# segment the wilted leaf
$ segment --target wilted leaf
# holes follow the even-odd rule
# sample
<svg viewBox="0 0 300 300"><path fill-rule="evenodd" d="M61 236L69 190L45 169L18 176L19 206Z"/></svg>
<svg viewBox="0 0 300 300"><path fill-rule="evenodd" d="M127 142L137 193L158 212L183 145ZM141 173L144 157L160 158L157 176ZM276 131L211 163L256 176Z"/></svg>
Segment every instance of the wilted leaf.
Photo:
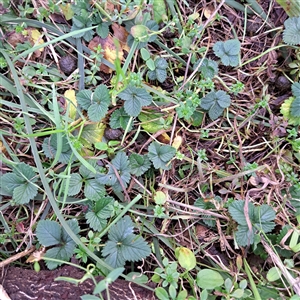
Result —
<svg viewBox="0 0 300 300"><path fill-rule="evenodd" d="M75 94L75 90L71 89L67 89L64 94L65 98L70 101L65 101L66 105L69 105L69 114L70 118L75 119L76 113L77 102Z"/></svg>

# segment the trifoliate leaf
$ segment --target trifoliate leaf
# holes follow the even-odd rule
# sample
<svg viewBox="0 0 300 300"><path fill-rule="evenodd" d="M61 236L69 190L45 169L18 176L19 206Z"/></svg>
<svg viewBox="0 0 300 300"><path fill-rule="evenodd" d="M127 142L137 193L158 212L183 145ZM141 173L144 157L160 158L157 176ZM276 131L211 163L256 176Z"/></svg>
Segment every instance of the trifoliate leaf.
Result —
<svg viewBox="0 0 300 300"><path fill-rule="evenodd" d="M52 134L50 138L45 138L43 143L42 146L45 156L52 159L55 157L57 150L58 145L57 142L57 134ZM73 152L66 137L64 135L62 138L62 150L58 161L62 163L66 163L70 162L72 156L72 161L76 158L75 157L71 155L73 154Z"/></svg>
<svg viewBox="0 0 300 300"><path fill-rule="evenodd" d="M130 172L135 175L138 176L140 176L146 172L151 166L151 164L149 158L145 155L141 155L134 153L132 154L131 154L129 158L130 164Z"/></svg>
<svg viewBox="0 0 300 300"><path fill-rule="evenodd" d="M133 224L129 216L126 216L118 222L110 229L108 237L109 240L106 244L102 251L102 255L106 257L105 261L113 267L122 267L125 263L126 260L133 261L137 261L142 259L148 256L151 252L150 248L143 238L137 236L132 233L133 229Z"/></svg>
<svg viewBox="0 0 300 300"><path fill-rule="evenodd" d="M161 83L165 81L167 76L166 67L167 69L168 65L167 61L163 58L157 58L155 61L155 66L154 70L148 71L148 76L150 80L154 80L156 79Z"/></svg>
<svg viewBox="0 0 300 300"><path fill-rule="evenodd" d="M84 110L88 110L88 109L92 102L92 91L90 90L81 90L78 94L77 92L76 98L78 103Z"/></svg>
<svg viewBox="0 0 300 300"><path fill-rule="evenodd" d="M165 170L168 170L172 167L169 165L167 165L174 156L177 150L173 147L168 145L160 145L160 144L156 142L152 142L148 148L148 152L149 150L148 156L153 163L154 167L157 169L161 168Z"/></svg>
<svg viewBox="0 0 300 300"><path fill-rule="evenodd" d="M113 129L117 129L121 128L125 131L127 127L130 120L130 116L126 113L123 107L121 108L116 110L111 114L110 119L110 127ZM131 120L131 123L129 127L128 131L131 131L133 126L133 120Z"/></svg>
<svg viewBox="0 0 300 300"><path fill-rule="evenodd" d="M76 244L73 240L61 226L57 222L49 220L40 220L37 226L36 234L39 241L44 247L58 245L46 251L45 257L58 259L63 261L60 263L52 261L45 261L49 269L53 269L60 265L65 261L68 261L71 257L76 246ZM80 229L77 220L73 219L67 221L67 223L74 234L78 235Z"/></svg>
<svg viewBox="0 0 300 300"><path fill-rule="evenodd" d="M218 63L210 59L204 58L199 69L203 77L204 78L208 78L212 79L214 76L218 74ZM198 60L195 65L194 68L195 69L201 61L202 60Z"/></svg>
<svg viewBox="0 0 300 300"><path fill-rule="evenodd" d="M87 224L89 224L90 228L91 228L96 231L100 231L105 227L107 223L107 219L111 216L113 209L112 205L114 200L112 197L102 197L96 201L92 210L93 211L87 212L85 216L87 220Z"/></svg>
<svg viewBox="0 0 300 300"><path fill-rule="evenodd" d="M201 100L200 106L204 109L209 111L209 115L212 120L214 120L218 118L223 112L224 108L226 108L230 106L231 100L229 95L225 92L220 90L220 91L215 92L213 91L208 94L203 98Z"/></svg>
<svg viewBox="0 0 300 300"><path fill-rule="evenodd" d="M285 28L283 32L283 40L286 44L291 45L296 45L300 44L300 18L299 16L297 17L293 17L288 19L284 22L284 26Z"/></svg>
<svg viewBox="0 0 300 300"><path fill-rule="evenodd" d="M232 39L234 40L228 40L224 42L219 41L214 44L213 49L216 55L220 58L221 58L222 63L226 66L236 66L240 63L239 62L240 42L236 39Z"/></svg>
<svg viewBox="0 0 300 300"><path fill-rule="evenodd" d="M13 200L18 204L26 204L37 195L38 191L38 187L33 183L37 181L37 176L32 167L24 163L20 163L13 168L13 173L8 173L0 176L0 186L3 191L8 195L13 196Z"/></svg>
<svg viewBox="0 0 300 300"><path fill-rule="evenodd" d="M143 106L150 105L152 101L152 97L146 90L142 88L138 88L134 86L129 85L125 90L118 94L118 97L125 101L124 106L124 108L126 112L129 116L138 116Z"/></svg>

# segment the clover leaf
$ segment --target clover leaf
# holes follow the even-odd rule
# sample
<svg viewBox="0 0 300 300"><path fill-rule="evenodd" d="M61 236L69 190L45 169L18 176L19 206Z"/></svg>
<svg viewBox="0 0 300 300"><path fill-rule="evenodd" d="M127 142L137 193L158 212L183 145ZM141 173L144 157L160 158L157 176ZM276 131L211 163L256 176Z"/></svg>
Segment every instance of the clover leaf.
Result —
<svg viewBox="0 0 300 300"><path fill-rule="evenodd" d="M130 116L134 116L132 117L138 116L142 109L142 107L151 104L152 100L152 97L145 89L136 87L131 85L130 85L124 90L118 94L118 97L125 101L124 106L125 112Z"/></svg>
<svg viewBox="0 0 300 300"><path fill-rule="evenodd" d="M284 24L285 28L283 32L283 40L286 44L291 45L296 45L300 44L300 17L293 17L288 19L284 22Z"/></svg>
<svg viewBox="0 0 300 300"><path fill-rule="evenodd" d="M231 39L233 40L228 40L224 42L220 41L216 42L213 48L215 55L216 55L220 58L221 58L222 63L226 66L237 66L239 62L239 58L240 46L241 48L240 42L236 39Z"/></svg>
<svg viewBox="0 0 300 300"><path fill-rule="evenodd" d="M210 59L204 58L199 69L203 77L203 78L207 79L206 78L212 79L214 76L218 74L218 63ZM202 60L198 60L195 65L194 68L194 69L198 66L201 61Z"/></svg>
<svg viewBox="0 0 300 300"><path fill-rule="evenodd" d="M222 113L224 109L230 106L231 101L230 97L226 92L222 91L218 91L216 92L212 91L203 98L201 100L200 106L204 109L208 111L209 117L213 120L217 119Z"/></svg>
<svg viewBox="0 0 300 300"><path fill-rule="evenodd" d="M166 80L167 74L166 70L168 66L168 65L167 61L163 58L157 58L154 63L154 70L152 70L148 71L148 76L150 80L156 80L156 79L161 83L162 83Z"/></svg>

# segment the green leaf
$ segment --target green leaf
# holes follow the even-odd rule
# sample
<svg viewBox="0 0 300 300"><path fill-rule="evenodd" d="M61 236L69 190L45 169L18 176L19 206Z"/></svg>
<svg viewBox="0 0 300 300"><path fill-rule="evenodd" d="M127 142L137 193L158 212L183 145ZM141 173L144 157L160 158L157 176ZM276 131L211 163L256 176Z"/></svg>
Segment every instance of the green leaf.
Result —
<svg viewBox="0 0 300 300"><path fill-rule="evenodd" d="M299 82L295 82L294 84L293 82L291 89L292 87L292 92L294 97L300 97L300 84Z"/></svg>
<svg viewBox="0 0 300 300"><path fill-rule="evenodd" d="M89 107L88 111L88 115L91 121L96 122L100 121L104 118L108 111L108 105L104 102L100 102L102 103L94 103Z"/></svg>
<svg viewBox="0 0 300 300"><path fill-rule="evenodd" d="M300 15L300 5L298 0L292 0L288 1L284 0L276 0L276 1L285 11L289 17L299 17Z"/></svg>
<svg viewBox="0 0 300 300"><path fill-rule="evenodd" d="M148 256L151 252L150 248L143 238L139 236L132 234L133 228L133 224L129 216L125 216L125 217L112 226L109 232L108 237L108 241L102 251L102 255L107 258L104 260L114 268L123 266L126 260L133 261L137 261L142 259Z"/></svg>
<svg viewBox="0 0 300 300"><path fill-rule="evenodd" d="M200 105L203 109L208 110L210 118L213 120L217 119L223 112L224 108L226 108L230 106L231 100L229 95L225 92L220 90L220 91L215 92L213 91L211 92L201 99L201 101Z"/></svg>
<svg viewBox="0 0 300 300"><path fill-rule="evenodd" d="M84 110L88 110L88 109L92 103L92 91L88 90L81 90L78 94L77 92L76 98L77 102Z"/></svg>
<svg viewBox="0 0 300 300"><path fill-rule="evenodd" d="M300 16L296 17L289 18L284 22L284 26L285 28L283 32L283 40L286 44L291 45L296 45L300 44Z"/></svg>
<svg viewBox="0 0 300 300"><path fill-rule="evenodd" d="M222 63L226 66L237 66L239 62L240 42L235 39L231 39L233 40L228 40L224 42L219 41L215 43L213 47L214 53L220 58L221 58Z"/></svg>
<svg viewBox="0 0 300 300"><path fill-rule="evenodd" d="M109 32L109 26L108 22L104 22L100 23L96 29L96 33L103 39L104 39L108 36Z"/></svg>
<svg viewBox="0 0 300 300"><path fill-rule="evenodd" d="M13 192L13 197L14 201L18 204L25 204L27 203L37 195L38 190L37 186L34 185L29 182L24 182L23 184L15 188Z"/></svg>
<svg viewBox="0 0 300 300"><path fill-rule="evenodd" d="M210 59L204 58L199 69L203 77L204 78L208 78L212 79L214 76L218 74L218 63ZM202 60L198 60L195 65L194 68L195 69L201 61Z"/></svg>
<svg viewBox="0 0 300 300"><path fill-rule="evenodd" d="M215 289L215 288L223 285L224 281L223 277L221 276L219 272L209 269L203 269L198 272L196 281L198 286L201 288L206 289Z"/></svg>
<svg viewBox="0 0 300 300"><path fill-rule="evenodd" d="M129 158L130 166L130 171L133 175L140 176L146 172L151 166L150 160L149 160L148 156L144 155L141 155L134 153L132 154L131 154Z"/></svg>
<svg viewBox="0 0 300 300"><path fill-rule="evenodd" d="M132 26L130 32L132 36L136 39L141 42L148 42L149 40L149 31L148 27L144 25L139 24L137 25Z"/></svg>
<svg viewBox="0 0 300 300"><path fill-rule="evenodd" d="M166 67L167 69L168 65L167 61L163 58L157 58L155 61L155 69L148 72L148 76L150 80L154 80L156 79L161 83L165 81L167 76Z"/></svg>
<svg viewBox="0 0 300 300"><path fill-rule="evenodd" d="M96 231L101 231L107 224L107 219L110 218L113 211L113 209L112 205L114 201L114 198L107 196L108 197L103 197L96 202L92 211L88 212L87 212L85 216L87 220L87 224L89 224L90 228L91 228Z"/></svg>
<svg viewBox="0 0 300 300"><path fill-rule="evenodd" d="M69 181L68 195L71 196L77 195L80 191L82 187L82 177L77 173L73 173L72 175L71 173L70 183Z"/></svg>
<svg viewBox="0 0 300 300"><path fill-rule="evenodd" d="M125 101L124 106L124 108L126 112L129 116L136 116L140 113L143 106L150 105L152 101L152 97L145 89L136 87L131 85L129 85L125 90L118 94L118 97Z"/></svg>
<svg viewBox="0 0 300 300"><path fill-rule="evenodd" d="M101 84L95 90L92 98L93 100L93 102L98 103L103 102L107 104L108 106L110 103L110 97L108 89L105 85Z"/></svg>
<svg viewBox="0 0 300 300"><path fill-rule="evenodd" d="M145 61L149 60L151 56L149 51L145 48L141 48L140 51L141 55L143 60Z"/></svg>
<svg viewBox="0 0 300 300"><path fill-rule="evenodd" d="M296 97L292 103L290 109L290 115L293 117L300 117L300 97Z"/></svg>
<svg viewBox="0 0 300 300"><path fill-rule="evenodd" d="M39 241L39 243L46 247L53 246L59 244L61 240L61 227L57 222L49 220L40 220L38 223L36 230L36 235Z"/></svg>
<svg viewBox="0 0 300 300"><path fill-rule="evenodd" d="M125 131L130 120L130 116L126 113L123 107L121 108L116 110L111 114L110 119L110 127L113 129L117 129L121 128ZM129 127L129 131L131 131L133 126L133 120L131 120L131 123Z"/></svg>
<svg viewBox="0 0 300 300"><path fill-rule="evenodd" d="M143 129L147 131L149 133L155 133L160 130L163 129L169 129L172 122L173 118L174 117L170 116L165 117L165 114L155 112L151 110L146 112L141 112L138 117L139 121L141 121L141 125Z"/></svg>
<svg viewBox="0 0 300 300"><path fill-rule="evenodd" d="M174 156L177 150L173 147L168 145L160 145L160 144L156 142L152 142L148 148L148 152L149 150L148 156L153 163L154 167L157 169L161 168L165 170L169 170L171 167L170 165L166 166Z"/></svg>
<svg viewBox="0 0 300 300"><path fill-rule="evenodd" d="M196 258L193 252L189 249L185 247L180 247L175 249L176 258L177 258L179 263L181 266L182 267L188 271L189 271L195 268L196 266Z"/></svg>
<svg viewBox="0 0 300 300"><path fill-rule="evenodd" d="M13 196L13 200L18 204L26 204L37 195L38 191L38 186L32 184L37 181L37 176L32 167L24 163L21 163L13 168L13 173L8 173L0 176L0 185L1 189L7 193L7 195Z"/></svg>
<svg viewBox="0 0 300 300"><path fill-rule="evenodd" d="M229 212L232 217L238 224L247 226L247 223L244 212L245 201L241 200L237 200L232 202L229 207ZM254 218L254 206L251 202L249 203L248 204L248 211L250 220L253 220Z"/></svg>
<svg viewBox="0 0 300 300"><path fill-rule="evenodd" d="M55 157L57 150L57 134L52 134L51 137L45 138L43 143L42 146L45 156L52 159ZM62 151L59 157L59 162L64 163L66 164L75 160L75 156L71 154L73 154L71 147L69 145L68 140L64 135L62 138Z"/></svg>
<svg viewBox="0 0 300 300"><path fill-rule="evenodd" d="M101 197L105 195L106 192L105 187L103 184L99 183L99 181L95 179L90 179L85 181L84 194L86 198L93 200L97 200Z"/></svg>
<svg viewBox="0 0 300 300"><path fill-rule="evenodd" d="M170 299L168 293L164 288L160 287L159 287L155 289L155 294L159 300L168 300Z"/></svg>
<svg viewBox="0 0 300 300"><path fill-rule="evenodd" d="M153 7L154 19L158 24L166 18L167 16L166 4L164 0L154 0L153 3Z"/></svg>
<svg viewBox="0 0 300 300"><path fill-rule="evenodd" d="M281 278L282 274L279 268L275 267L272 267L268 272L266 277L268 281L273 282L271 281L275 281Z"/></svg>

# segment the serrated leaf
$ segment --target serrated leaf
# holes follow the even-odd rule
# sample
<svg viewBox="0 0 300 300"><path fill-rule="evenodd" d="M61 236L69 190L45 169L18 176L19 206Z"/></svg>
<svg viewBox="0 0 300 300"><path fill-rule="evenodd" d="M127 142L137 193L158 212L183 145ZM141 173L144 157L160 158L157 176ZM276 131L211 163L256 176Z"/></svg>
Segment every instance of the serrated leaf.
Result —
<svg viewBox="0 0 300 300"><path fill-rule="evenodd" d="M137 261L144 258L149 255L151 252L150 248L147 244L142 237L138 237L132 233L133 229L133 224L129 216L126 216L118 222L113 226L111 228L108 236L109 240L106 244L102 251L102 255L106 257L105 261L115 268L124 266L126 260L133 261Z"/></svg>
<svg viewBox="0 0 300 300"><path fill-rule="evenodd" d="M61 228L59 224L57 222L49 220L41 220L40 222L39 220L36 230L36 235L39 241L39 243L46 247L47 247L59 244L61 240Z"/></svg>
<svg viewBox="0 0 300 300"><path fill-rule="evenodd" d="M236 242L239 243L237 244L243 247L250 245L254 243L254 229L252 229L252 231L249 230L248 225L240 225L239 224L238 229L235 234L236 238Z"/></svg>
<svg viewBox="0 0 300 300"><path fill-rule="evenodd" d="M87 213L86 214L87 223L92 229L96 231L100 231L105 227L107 223L106 219L107 219L111 216L113 209L112 205L114 200L114 198L107 196L108 197L103 197L97 201L94 205L94 206L93 210Z"/></svg>
<svg viewBox="0 0 300 300"><path fill-rule="evenodd" d="M103 39L104 39L108 36L109 32L109 24L106 22L102 22L101 25L100 23L96 29L96 33Z"/></svg>
<svg viewBox="0 0 300 300"><path fill-rule="evenodd" d="M204 78L208 78L212 79L214 76L218 74L218 66L217 62L214 61L206 58L203 60L199 69L203 77ZM195 69L200 62L202 60L200 60L195 64L194 69Z"/></svg>
<svg viewBox="0 0 300 300"><path fill-rule="evenodd" d="M291 116L296 118L300 117L300 97L296 97L294 101L291 103L290 110L290 114Z"/></svg>
<svg viewBox="0 0 300 300"><path fill-rule="evenodd" d="M229 95L225 92L220 90L220 91L215 92L214 90L201 99L201 101L200 106L204 109L209 111L209 115L212 120L214 120L220 116L223 112L224 108L226 108L230 106L231 100Z"/></svg>
<svg viewBox="0 0 300 300"><path fill-rule="evenodd" d="M291 45L296 45L300 44L300 16L296 17L289 18L284 22L284 26L285 28L283 32L283 40L286 44Z"/></svg>
<svg viewBox="0 0 300 300"><path fill-rule="evenodd" d="M161 145L157 142L153 142L149 145L148 149L149 153L148 154L149 159L153 162L155 168L157 169L161 168L165 170L166 170L170 169L171 165L167 166L169 162L174 156L177 150L173 147L168 145Z"/></svg>
<svg viewBox="0 0 300 300"><path fill-rule="evenodd" d="M288 123L295 126L300 125L300 117L295 117L291 116L290 111L291 110L291 106L295 98L294 97L290 97L284 101L281 106L280 111L285 119L288 120Z"/></svg>
<svg viewBox="0 0 300 300"><path fill-rule="evenodd" d="M239 57L238 57L240 50L240 43L238 40L234 39L232 40L228 40L224 42L219 41L214 44L213 49L216 55L220 58L221 58L222 63L226 66L237 66L239 62Z"/></svg>
<svg viewBox="0 0 300 300"><path fill-rule="evenodd" d="M20 178L24 178L24 177L29 181L35 181L37 180L36 175L32 167L24 163L21 163L16 166L15 165L14 170L13 168L15 174L19 176Z"/></svg>
<svg viewBox="0 0 300 300"><path fill-rule="evenodd" d="M291 89L292 87L292 92L294 97L300 97L300 84L299 82L295 82L294 84L293 82Z"/></svg>
<svg viewBox="0 0 300 300"><path fill-rule="evenodd" d="M65 230L66 229L62 228L62 237L61 241L62 243L67 245L70 247L75 247L76 245L76 244L73 240L68 234ZM69 226L72 231L75 235L78 235L80 231L80 226L79 228L78 221L75 219L71 219L65 222L69 225ZM69 255L72 255L71 251L70 252L71 254Z"/></svg>
<svg viewBox="0 0 300 300"><path fill-rule="evenodd" d="M76 96L77 102L84 110L88 110L89 107L92 103L92 91L88 90L80 90L82 91L78 92Z"/></svg>
<svg viewBox="0 0 300 300"><path fill-rule="evenodd" d="M13 193L13 197L14 201L18 204L25 204L27 203L37 195L38 191L38 187L29 182L23 183L25 184L20 185L14 189Z"/></svg>
<svg viewBox="0 0 300 300"><path fill-rule="evenodd" d="M88 115L91 121L95 122L99 122L100 121L104 118L108 111L108 107L107 103L103 102L99 103L94 103L89 107L88 111Z"/></svg>
<svg viewBox="0 0 300 300"><path fill-rule="evenodd" d="M131 154L129 158L130 164L130 172L135 175L138 176L140 176L146 172L151 166L150 160L149 160L148 156L144 155L141 155L134 153L132 154Z"/></svg>
<svg viewBox="0 0 300 300"><path fill-rule="evenodd" d="M152 101L152 97L145 89L136 87L131 85L129 85L125 90L118 94L118 97L125 101L124 106L124 108L126 112L129 116L136 116L140 113L142 106L150 105Z"/></svg>
<svg viewBox="0 0 300 300"><path fill-rule="evenodd" d="M162 83L166 80L167 76L167 73L165 69L161 69L157 68L155 70L157 80L161 83Z"/></svg>
<svg viewBox="0 0 300 300"><path fill-rule="evenodd" d="M105 85L101 84L95 90L92 98L93 102L100 103L106 103L108 106L110 103L110 98L108 89Z"/></svg>
<svg viewBox="0 0 300 300"><path fill-rule="evenodd" d="M121 128L125 131L130 120L130 116L126 113L123 107L121 108L116 110L111 114L110 119L110 127L113 129L117 129ZM128 131L131 131L133 126L133 120L131 120L131 123Z"/></svg>
<svg viewBox="0 0 300 300"><path fill-rule="evenodd" d="M95 179L90 179L85 182L84 193L85 197L92 200L97 200L104 195L106 191L104 185L99 183L99 181Z"/></svg>
<svg viewBox="0 0 300 300"><path fill-rule="evenodd" d="M7 173L1 176L0 177L0 186L7 194L12 196L13 194L14 189L24 183L26 181L22 178L13 173Z"/></svg>
<svg viewBox="0 0 300 300"><path fill-rule="evenodd" d="M237 200L232 202L229 207L229 212L231 216L238 224L247 226L247 223L244 211L245 201L241 200ZM250 202L248 205L248 211L250 220L252 219L253 221L254 217L254 205Z"/></svg>
<svg viewBox="0 0 300 300"><path fill-rule="evenodd" d="M71 196L77 195L80 191L82 187L82 177L77 173L73 173L75 174L71 174L71 177L69 183L68 191L68 195Z"/></svg>
<svg viewBox="0 0 300 300"><path fill-rule="evenodd" d="M45 156L52 159L55 157L57 150L57 136L56 134L52 134L50 138L45 138L43 143L42 146ZM62 142L62 151L61 153L58 161L62 163L69 163L71 159L73 153L71 148L69 145L67 138L63 135ZM75 157L73 155L72 161L74 161Z"/></svg>

